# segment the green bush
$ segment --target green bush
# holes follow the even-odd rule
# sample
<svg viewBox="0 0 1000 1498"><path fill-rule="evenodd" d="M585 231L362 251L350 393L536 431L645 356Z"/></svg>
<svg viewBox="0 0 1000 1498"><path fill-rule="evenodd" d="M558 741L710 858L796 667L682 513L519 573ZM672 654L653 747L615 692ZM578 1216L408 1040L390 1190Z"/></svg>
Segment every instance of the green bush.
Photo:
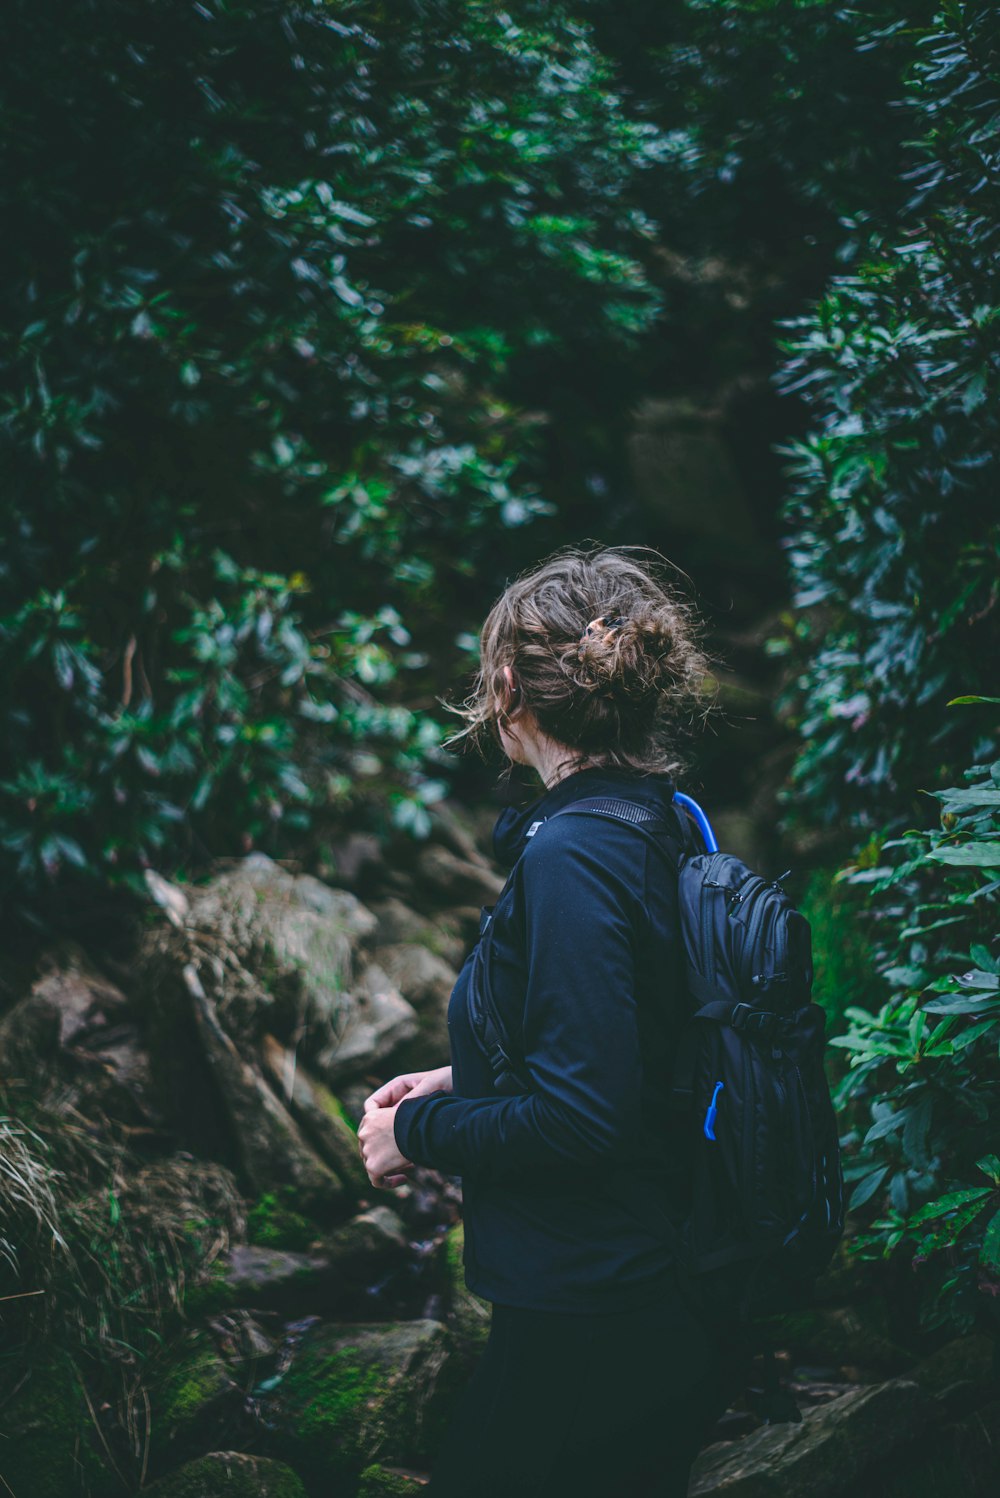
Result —
<svg viewBox="0 0 1000 1498"><path fill-rule="evenodd" d="M1000 513L996 501L1000 447L1000 129L1000 64L993 6L972 0L950 0L921 37L905 100L914 144L905 209L879 226L858 273L836 278L815 311L791 324L782 388L806 401L814 416L810 435L791 446L794 492L785 511L797 617L791 636L771 642L803 668L792 680L782 704L804 740L787 798L809 818L859 831L903 827L921 812L919 788L941 782L988 752L977 718L943 711L949 698L985 689L984 671L1000 650Z"/></svg>
<svg viewBox="0 0 1000 1498"><path fill-rule="evenodd" d="M876 966L891 995L877 1013L850 1007L848 1032L832 1041L850 1054L850 1068L841 1082L838 1100L852 1118L864 1118L846 1174L854 1183L850 1206L875 1216L855 1243L860 1252L880 1258L903 1253L924 1269L923 1319L966 1326L995 1306L1000 1287L1000 953L996 950L1000 893L1000 759L968 769L964 785L931 793L940 804L940 826L929 831L912 829L881 844L882 863L848 876L869 890L877 930Z"/></svg>
<svg viewBox="0 0 1000 1498"><path fill-rule="evenodd" d="M4 191L0 429L7 483L0 523L0 893L33 908L58 879L74 875L141 888L140 874L257 847L300 855L325 836L331 818L370 804L418 834L443 787L433 697L448 669L470 663L454 604L502 573L505 535L548 509L537 494L532 453L561 369L598 382L615 405L615 374L658 308L644 269L653 238L632 187L659 149L657 132L622 109L587 30L558 4L313 4L292 0L190 6L91 0L68 10L47 0L17 0L8 10L5 112L11 135ZM431 648L440 659L433 682L421 676Z"/></svg>

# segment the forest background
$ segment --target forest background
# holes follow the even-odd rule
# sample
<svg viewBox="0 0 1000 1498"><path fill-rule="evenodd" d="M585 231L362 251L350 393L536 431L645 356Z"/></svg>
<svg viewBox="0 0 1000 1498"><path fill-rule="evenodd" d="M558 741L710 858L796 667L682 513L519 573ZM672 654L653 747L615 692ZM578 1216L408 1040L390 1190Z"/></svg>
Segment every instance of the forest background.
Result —
<svg viewBox="0 0 1000 1498"><path fill-rule="evenodd" d="M968 0L846 7L823 0L526 3L113 0L12 0L1 83L6 129L0 283L4 491L0 515L0 890L6 934L2 1001L12 1013L46 953L73 943L118 980L157 919L156 878L183 888L253 851L351 888L359 847L405 869L454 807L497 813L497 768L446 752L447 701L468 690L484 608L520 570L563 543L644 544L666 554L709 621L720 715L691 750L687 782L737 852L775 874L793 862L790 891L813 921L818 996L828 1012L853 1205L849 1258L880 1275L902 1340L1000 1328L1000 751L997 734L1000 561L1000 43L996 7ZM143 1157L141 1139L91 1148L7 1054L0 1245L13 1288L4 1387L16 1395L28 1339L99 1380L109 1360L138 1396L154 1344L112 1348L122 1301L136 1297L160 1350L184 1319L184 1285L210 1251L195 1233L148 1306L120 1204L100 1226L82 1209ZM99 1239L101 1327L68 1315ZM137 1485L147 1474L148 1440L117 1451L105 1430L103 1448Z"/></svg>

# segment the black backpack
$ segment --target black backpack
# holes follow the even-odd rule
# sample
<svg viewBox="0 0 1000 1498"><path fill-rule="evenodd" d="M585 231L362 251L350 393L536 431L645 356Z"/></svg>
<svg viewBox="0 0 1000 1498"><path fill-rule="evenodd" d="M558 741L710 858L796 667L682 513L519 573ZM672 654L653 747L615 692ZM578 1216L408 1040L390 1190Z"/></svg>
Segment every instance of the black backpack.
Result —
<svg viewBox="0 0 1000 1498"><path fill-rule="evenodd" d="M808 1303L815 1276L829 1263L843 1232L844 1194L836 1119L824 1070L825 1015L812 1000L811 928L778 881L761 878L734 854L701 851L687 813L674 802L671 821L633 800L591 797L552 813L615 817L656 840L676 864L690 1014L679 1041L672 1084L672 1104L687 1121L690 1196L674 1229L677 1263L702 1306L731 1322ZM495 1089L506 1093L531 1091L533 1083L497 1015L488 978L492 906L484 908L470 982L470 1017L474 1033L493 1070Z"/></svg>

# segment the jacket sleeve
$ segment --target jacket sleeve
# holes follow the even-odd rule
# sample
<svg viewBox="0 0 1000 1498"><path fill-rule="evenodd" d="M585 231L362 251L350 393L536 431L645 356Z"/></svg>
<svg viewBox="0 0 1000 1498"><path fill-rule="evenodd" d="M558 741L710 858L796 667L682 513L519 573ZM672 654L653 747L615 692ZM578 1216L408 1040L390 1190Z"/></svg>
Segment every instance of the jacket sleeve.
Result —
<svg viewBox="0 0 1000 1498"><path fill-rule="evenodd" d="M401 1153L410 1160L449 1172L511 1183L528 1172L595 1165L626 1155L639 1137L641 1072L634 971L636 895L590 839L591 826L568 816L546 827L544 837L523 854L523 891L527 978L523 1018L524 1058L535 1089L528 1095L468 1099L440 1093L402 1101L396 1110L394 1134ZM628 856L636 858L634 842Z"/></svg>

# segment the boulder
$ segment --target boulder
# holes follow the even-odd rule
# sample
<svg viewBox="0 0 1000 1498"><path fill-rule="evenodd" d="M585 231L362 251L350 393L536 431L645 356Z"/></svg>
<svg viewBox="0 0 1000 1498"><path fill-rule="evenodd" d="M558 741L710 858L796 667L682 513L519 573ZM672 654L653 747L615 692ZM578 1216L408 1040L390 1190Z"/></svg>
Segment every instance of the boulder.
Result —
<svg viewBox="0 0 1000 1498"><path fill-rule="evenodd" d="M243 1410L243 1394L233 1370L206 1332L197 1331L187 1335L179 1346L171 1349L171 1366L151 1392L154 1463L158 1467L191 1454L222 1435L230 1434L238 1424Z"/></svg>
<svg viewBox="0 0 1000 1498"><path fill-rule="evenodd" d="M359 1272L381 1267L405 1257L409 1247L405 1225L397 1213L388 1205L378 1205L356 1216L336 1229L326 1241L325 1251L343 1277L358 1282Z"/></svg>
<svg viewBox="0 0 1000 1498"><path fill-rule="evenodd" d="M463 857L437 843L428 843L421 849L416 862L414 874L414 886L428 903L453 906L480 905L494 902L502 889L504 878L482 859Z"/></svg>
<svg viewBox="0 0 1000 1498"><path fill-rule="evenodd" d="M466 1286L464 1270L464 1224L458 1221L446 1234L442 1244L443 1259L447 1281L448 1308L446 1322L458 1349L467 1361L475 1361L482 1352L490 1331L492 1308L490 1303L471 1292Z"/></svg>
<svg viewBox="0 0 1000 1498"><path fill-rule="evenodd" d="M287 1181L298 1190L304 1207L323 1216L334 1210L345 1194L341 1181L307 1143L297 1125L257 1068L246 1062L220 1021L215 1007L203 989L193 964L183 970L201 1048L224 1105L245 1177L257 1192Z"/></svg>
<svg viewBox="0 0 1000 1498"><path fill-rule="evenodd" d="M861 1386L806 1413L801 1423L764 1425L738 1442L710 1446L694 1463L689 1498L802 1498L851 1498L870 1469L908 1446L924 1431L933 1414L933 1404L916 1383L901 1378L878 1384Z"/></svg>
<svg viewBox="0 0 1000 1498"><path fill-rule="evenodd" d="M896 1374L910 1368L915 1361L914 1354L894 1342L889 1332L884 1301L870 1298L849 1306L823 1306L806 1312L793 1312L773 1319L771 1324L777 1344L792 1350L797 1360L844 1368L856 1368L868 1373Z"/></svg>
<svg viewBox="0 0 1000 1498"><path fill-rule="evenodd" d="M417 1034L419 1026L415 1012L398 992L383 969L375 963L369 963L355 980L349 1003L342 1005L334 1022L328 1028L328 1041L313 1056L314 1066L331 1086L368 1070L393 1052L397 1047Z"/></svg>
<svg viewBox="0 0 1000 1498"><path fill-rule="evenodd" d="M431 918L418 912L394 895L370 903L370 908L378 922L375 938L375 953L385 946L403 943L419 944L453 967L460 966L466 954L467 945L449 911L442 911Z"/></svg>
<svg viewBox="0 0 1000 1498"><path fill-rule="evenodd" d="M391 1054L392 1065L398 1070L425 1069L448 1064L451 1056L447 1014L450 997L458 974L444 960L419 943L399 942L377 948L378 960L405 999L418 1012L419 1032Z"/></svg>
<svg viewBox="0 0 1000 1498"><path fill-rule="evenodd" d="M317 1252L307 1253L257 1245L238 1244L216 1258L204 1280L190 1288L185 1302L190 1313L210 1314L236 1307L280 1310L289 1314L332 1312L359 1287L367 1285L383 1266L406 1256L408 1245L404 1227L398 1216L387 1206L379 1206L350 1220L329 1236Z"/></svg>
<svg viewBox="0 0 1000 1498"><path fill-rule="evenodd" d="M337 1276L330 1259L318 1254L308 1254L239 1243L213 1261L208 1279L190 1291L187 1298L188 1309L203 1313L214 1312L231 1307L258 1309L278 1309L286 1311L327 1309L337 1300Z"/></svg>
<svg viewBox="0 0 1000 1498"><path fill-rule="evenodd" d="M143 1492L151 1498L306 1498L306 1492L300 1480L289 1466L274 1460L241 1452L219 1451L200 1457L157 1481Z"/></svg>
<svg viewBox="0 0 1000 1498"><path fill-rule="evenodd" d="M387 1467L381 1464L372 1464L361 1473L357 1490L357 1498L408 1498L422 1492L429 1480L427 1475L408 1472L403 1469Z"/></svg>
<svg viewBox="0 0 1000 1498"><path fill-rule="evenodd" d="M910 1376L928 1392L934 1394L943 1394L957 1385L985 1384L993 1377L994 1345L992 1338L984 1334L974 1334L951 1340L926 1357L912 1369Z"/></svg>
<svg viewBox="0 0 1000 1498"><path fill-rule="evenodd" d="M184 903L144 944L141 969L165 1054L174 1052L173 1077L184 1092L184 1046L191 1038L178 1024L186 1005L180 975L192 968L214 1007L222 1027L249 1060L264 1033L272 1033L313 1058L328 1081L362 1073L417 1030L416 1016L380 970L372 965L366 952L377 927L376 917L349 892L327 886L311 876L294 876L263 855L254 854L203 886L187 890Z"/></svg>
<svg viewBox="0 0 1000 1498"><path fill-rule="evenodd" d="M74 1102L85 1108L87 1101L125 1121L144 1123L159 1121L153 1105L149 1055L125 995L91 964L81 949L69 944L43 958L42 973L25 996L0 1020L0 1075L39 1078L50 1072L75 1090Z"/></svg>
<svg viewBox="0 0 1000 1498"><path fill-rule="evenodd" d="M759 533L729 441L721 406L700 406L687 398L648 400L637 414L636 429L627 444L640 505L659 527L703 538L726 548L731 555L740 547L744 554L760 542Z"/></svg>
<svg viewBox="0 0 1000 1498"><path fill-rule="evenodd" d="M16 1393L0 1407L0 1491L22 1498L68 1498L83 1491L102 1495L121 1491L121 1485L105 1467L99 1455L93 1425L79 1377L68 1357L58 1356L45 1363L21 1370Z"/></svg>
<svg viewBox="0 0 1000 1498"><path fill-rule="evenodd" d="M418 1320L409 1322L321 1324L306 1333L283 1377L267 1395L265 1416L277 1456L287 1456L306 1480L335 1490L338 1483L348 1484L373 1463L425 1466L440 1442L449 1405L456 1393L455 1368L445 1327L435 1321Z"/></svg>
<svg viewBox="0 0 1000 1498"><path fill-rule="evenodd" d="M288 1106L319 1154L336 1173L351 1199L371 1194L372 1188L361 1158L356 1130L335 1094L298 1062L294 1052L272 1036L264 1036L262 1053L265 1069L280 1097Z"/></svg>

